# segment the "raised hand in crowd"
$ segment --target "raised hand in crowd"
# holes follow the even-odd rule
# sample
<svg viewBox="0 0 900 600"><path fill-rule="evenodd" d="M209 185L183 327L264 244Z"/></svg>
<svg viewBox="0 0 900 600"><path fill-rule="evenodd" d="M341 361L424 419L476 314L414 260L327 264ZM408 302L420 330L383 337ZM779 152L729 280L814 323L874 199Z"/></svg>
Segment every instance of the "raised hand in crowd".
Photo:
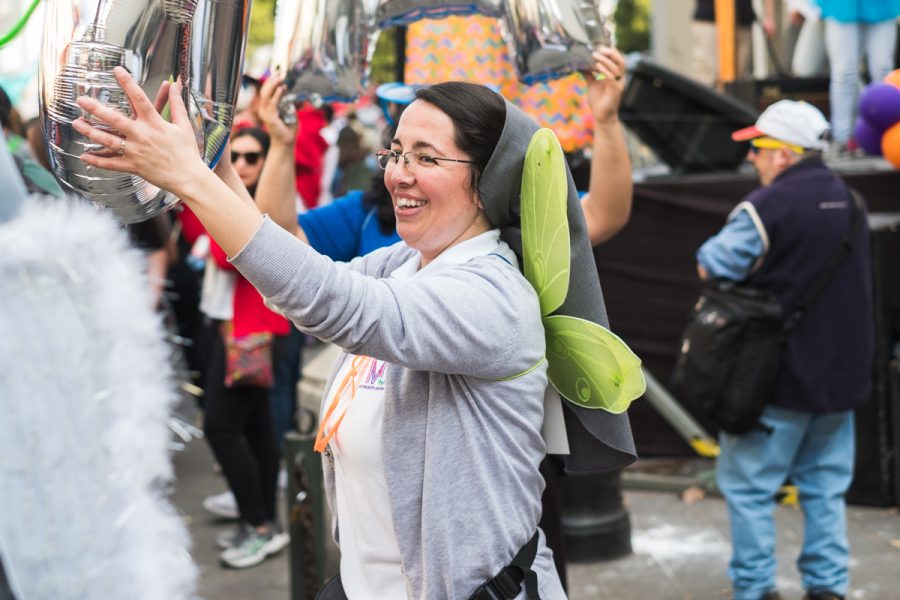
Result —
<svg viewBox="0 0 900 600"><path fill-rule="evenodd" d="M618 111L625 85L626 64L623 56L616 48L604 47L594 52L595 65L593 71L584 75L587 83L588 102L594 117L594 130L589 191L582 201L585 219L591 244L596 245L609 239L624 227L630 216L633 187L631 165L626 146L624 131L618 117Z"/></svg>
<svg viewBox="0 0 900 600"><path fill-rule="evenodd" d="M283 228L305 240L297 219L297 194L295 186L294 147L297 136L297 123L289 124L284 121L279 107L285 91L282 77L277 73L271 75L261 87L259 94L258 115L262 124L270 134L272 142L267 161L260 178L256 196L257 205L263 213L267 213L272 220Z"/></svg>

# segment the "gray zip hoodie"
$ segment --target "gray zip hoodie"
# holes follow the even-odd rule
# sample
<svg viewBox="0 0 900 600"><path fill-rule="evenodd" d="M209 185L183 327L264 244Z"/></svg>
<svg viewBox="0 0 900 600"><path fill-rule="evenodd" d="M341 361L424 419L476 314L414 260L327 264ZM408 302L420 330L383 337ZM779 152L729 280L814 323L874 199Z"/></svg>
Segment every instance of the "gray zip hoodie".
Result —
<svg viewBox="0 0 900 600"><path fill-rule="evenodd" d="M537 468L546 451L540 432L543 416L543 397L547 385L544 337L536 294L518 270L497 256L488 255L418 278L389 279L390 274L416 253L402 242L344 264L331 262L267 219L256 234L232 261L241 273L303 330L355 354L363 354L391 363L382 425L383 461L403 570L415 600L464 599L507 564L537 529L543 480ZM566 598L542 535L534 565L542 600ZM334 472L324 461L326 493L334 506Z"/></svg>

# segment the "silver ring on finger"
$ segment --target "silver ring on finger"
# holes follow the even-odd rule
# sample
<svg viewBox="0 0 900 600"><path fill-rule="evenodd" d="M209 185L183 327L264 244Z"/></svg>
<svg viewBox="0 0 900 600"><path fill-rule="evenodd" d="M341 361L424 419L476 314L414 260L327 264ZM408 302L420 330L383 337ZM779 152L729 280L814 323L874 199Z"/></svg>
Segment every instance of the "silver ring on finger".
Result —
<svg viewBox="0 0 900 600"><path fill-rule="evenodd" d="M120 145L118 151L118 155L120 156L124 156L125 152L126 140L126 138L122 136Z"/></svg>

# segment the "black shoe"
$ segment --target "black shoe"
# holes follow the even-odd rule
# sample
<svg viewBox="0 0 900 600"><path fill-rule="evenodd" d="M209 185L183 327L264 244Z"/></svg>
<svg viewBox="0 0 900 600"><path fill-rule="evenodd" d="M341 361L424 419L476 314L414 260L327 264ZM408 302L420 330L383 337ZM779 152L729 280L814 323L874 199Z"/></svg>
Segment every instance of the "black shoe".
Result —
<svg viewBox="0 0 900 600"><path fill-rule="evenodd" d="M834 592L828 591L819 591L815 592L807 592L804 596L804 600L845 600L845 597Z"/></svg>
<svg viewBox="0 0 900 600"><path fill-rule="evenodd" d="M781 600L781 596L778 592L773 590L768 592L761 597L760 600Z"/></svg>

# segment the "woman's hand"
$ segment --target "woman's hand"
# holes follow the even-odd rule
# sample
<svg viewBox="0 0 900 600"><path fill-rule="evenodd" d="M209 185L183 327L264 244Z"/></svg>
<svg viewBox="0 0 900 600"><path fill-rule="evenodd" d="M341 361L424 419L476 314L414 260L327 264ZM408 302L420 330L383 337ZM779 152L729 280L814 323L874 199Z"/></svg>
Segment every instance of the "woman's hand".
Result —
<svg viewBox="0 0 900 600"><path fill-rule="evenodd" d="M186 195L192 183L208 170L200 154L197 139L181 96L183 87L180 82L171 84L164 83L154 104L123 67L115 67L113 72L131 104L133 114L132 119L93 98L81 97L76 100L82 109L106 125L118 131L120 136L95 127L83 118L76 119L72 125L77 131L92 141L105 147L104 151L83 153L80 158L88 165L136 175L159 187L181 196ZM159 112L165 105L165 99L168 103L172 122L165 121Z"/></svg>
<svg viewBox="0 0 900 600"><path fill-rule="evenodd" d="M279 104L286 91L282 77L274 72L262 85L259 92L259 105L257 113L260 120L269 134L273 146L293 146L297 135L297 122L289 125L284 122L279 111Z"/></svg>
<svg viewBox="0 0 900 600"><path fill-rule="evenodd" d="M619 104L625 87L625 77L626 68L624 56L617 49L610 47L602 47L592 53L595 63L593 71L585 76L588 89L588 102L597 124L605 124L617 121Z"/></svg>

